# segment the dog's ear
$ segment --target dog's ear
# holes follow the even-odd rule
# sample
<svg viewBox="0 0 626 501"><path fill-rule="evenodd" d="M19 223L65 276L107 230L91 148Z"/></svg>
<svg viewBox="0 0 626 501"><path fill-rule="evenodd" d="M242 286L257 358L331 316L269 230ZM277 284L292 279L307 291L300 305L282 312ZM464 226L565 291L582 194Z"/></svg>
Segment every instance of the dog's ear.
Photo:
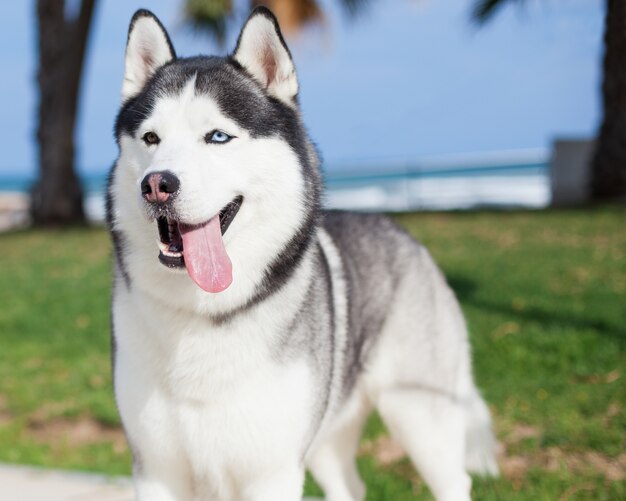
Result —
<svg viewBox="0 0 626 501"><path fill-rule="evenodd" d="M147 10L141 9L134 14L130 24L126 49L124 78L122 89L122 100L125 101L139 93L157 69L176 57L175 52L165 28L154 14Z"/></svg>
<svg viewBox="0 0 626 501"><path fill-rule="evenodd" d="M264 7L257 7L251 14L241 31L233 57L240 64L265 88L269 94L281 100L291 106L295 105L295 98L298 92L298 83L292 58L281 33L277 20L270 10Z"/></svg>

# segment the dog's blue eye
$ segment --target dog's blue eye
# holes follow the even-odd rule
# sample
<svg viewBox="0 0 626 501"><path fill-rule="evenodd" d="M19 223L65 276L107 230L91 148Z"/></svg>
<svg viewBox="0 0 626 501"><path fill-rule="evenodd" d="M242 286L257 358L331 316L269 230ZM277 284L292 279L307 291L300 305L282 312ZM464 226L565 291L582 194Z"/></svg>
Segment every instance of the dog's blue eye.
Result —
<svg viewBox="0 0 626 501"><path fill-rule="evenodd" d="M220 130L215 130L210 132L205 135L205 143L219 143L223 144L229 142L233 137L224 132Z"/></svg>

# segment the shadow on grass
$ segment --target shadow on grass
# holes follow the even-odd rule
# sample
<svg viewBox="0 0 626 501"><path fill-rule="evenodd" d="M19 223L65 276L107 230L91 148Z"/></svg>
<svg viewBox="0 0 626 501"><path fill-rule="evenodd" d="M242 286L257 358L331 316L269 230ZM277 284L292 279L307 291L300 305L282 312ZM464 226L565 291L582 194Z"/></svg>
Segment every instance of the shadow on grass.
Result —
<svg viewBox="0 0 626 501"><path fill-rule="evenodd" d="M601 335L612 337L616 339L621 347L626 347L626 328L620 328L603 319L596 319L577 316L573 314L558 313L527 305L523 310L517 310L508 304L498 303L476 298L475 293L477 286L476 282L464 276L456 274L448 276L448 283L454 291L462 304L505 316L513 317L527 321L540 323L547 328L566 327L577 330L586 329L594 330Z"/></svg>

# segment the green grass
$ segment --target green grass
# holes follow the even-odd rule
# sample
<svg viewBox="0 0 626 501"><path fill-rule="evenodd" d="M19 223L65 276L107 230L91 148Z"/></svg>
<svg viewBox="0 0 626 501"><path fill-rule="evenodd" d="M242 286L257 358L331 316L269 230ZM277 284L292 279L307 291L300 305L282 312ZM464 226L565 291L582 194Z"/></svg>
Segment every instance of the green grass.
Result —
<svg viewBox="0 0 626 501"><path fill-rule="evenodd" d="M626 398L626 212L616 207L587 211L559 211L507 213L406 214L396 218L431 249L461 301L471 330L476 378L494 413L499 437L506 451L502 464L504 475L498 480L474 479L476 500L626 500L625 410ZM111 389L109 337L109 302L110 246L103 230L75 230L61 231L29 231L0 235L0 461L128 474L131 458L121 436ZM359 467L368 487L368 501L433 499L406 459L388 461L378 452L386 443L384 426L375 415L368 425ZM312 494L320 492L309 478L306 490Z"/></svg>

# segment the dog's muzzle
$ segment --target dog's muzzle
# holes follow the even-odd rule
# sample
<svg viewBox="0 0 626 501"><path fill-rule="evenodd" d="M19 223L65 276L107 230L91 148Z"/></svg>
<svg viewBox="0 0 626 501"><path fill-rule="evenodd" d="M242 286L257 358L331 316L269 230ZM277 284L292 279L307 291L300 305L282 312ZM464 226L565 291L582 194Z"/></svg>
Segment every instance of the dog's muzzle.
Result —
<svg viewBox="0 0 626 501"><path fill-rule="evenodd" d="M159 258L162 264L172 268L180 267L184 267L183 250L183 243L180 228L182 224L175 218L163 215L156 218L159 236L159 245L160 249ZM236 197L220 211L219 216L221 235L225 233L237 214L243 202L243 196Z"/></svg>

